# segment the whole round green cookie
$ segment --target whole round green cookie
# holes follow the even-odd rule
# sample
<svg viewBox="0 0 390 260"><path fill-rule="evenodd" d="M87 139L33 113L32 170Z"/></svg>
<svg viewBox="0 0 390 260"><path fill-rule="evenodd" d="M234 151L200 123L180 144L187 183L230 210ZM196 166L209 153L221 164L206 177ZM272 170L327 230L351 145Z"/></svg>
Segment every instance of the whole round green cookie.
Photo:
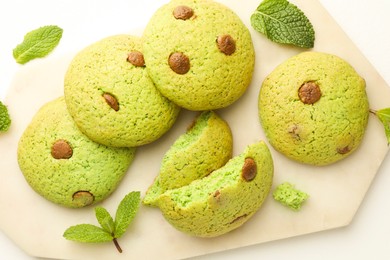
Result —
<svg viewBox="0 0 390 260"><path fill-rule="evenodd" d="M317 52L304 52L286 60L267 76L261 87L258 100L259 116L262 126L269 141L274 148L291 159L304 163L314 165L327 165L343 159L352 153L360 144L364 135L368 119L369 109L368 99L365 89L365 81L358 74L351 65L344 60L334 55Z"/></svg>
<svg viewBox="0 0 390 260"><path fill-rule="evenodd" d="M20 138L17 152L18 164L28 184L39 194L50 201L66 207L77 208L93 204L107 198L117 187L125 174L135 155L135 148L118 148L108 147L94 142L81 133L69 114L63 96L44 105L36 114Z"/></svg>
<svg viewBox="0 0 390 260"><path fill-rule="evenodd" d="M222 167L216 170L209 175L201 179L196 180L185 186L175 189L168 190L159 197L158 205L167 221L179 230L191 235L203 237L213 237L222 235L239 227L247 221L258 211L270 192L273 180L273 161L267 145L261 141L250 145L240 154L231 159Z"/></svg>
<svg viewBox="0 0 390 260"><path fill-rule="evenodd" d="M101 40L87 47L76 55L69 66L64 81L64 93L69 112L82 132L94 141L108 146L121 147L134 147L150 143L156 140L169 130L175 121L179 112L179 107L161 95L154 85L145 68L140 37L125 35L115 35Z"/></svg>
<svg viewBox="0 0 390 260"><path fill-rule="evenodd" d="M229 125L213 111L204 111L198 116L189 130L178 138L163 157L161 164L160 171L153 183L148 189L142 203L149 205L157 205L159 196L167 190L184 186L211 173L213 171L223 166L232 156L233 145L232 134Z"/></svg>
<svg viewBox="0 0 390 260"><path fill-rule="evenodd" d="M198 1L192 0L173 0L159 8L151 18L144 31L144 51L146 66L151 77L162 94L180 106L190 110L212 110L225 107L233 103L244 93L251 81L253 72L255 55L251 38L249 31L237 15L230 9L216 2L207 0Z"/></svg>

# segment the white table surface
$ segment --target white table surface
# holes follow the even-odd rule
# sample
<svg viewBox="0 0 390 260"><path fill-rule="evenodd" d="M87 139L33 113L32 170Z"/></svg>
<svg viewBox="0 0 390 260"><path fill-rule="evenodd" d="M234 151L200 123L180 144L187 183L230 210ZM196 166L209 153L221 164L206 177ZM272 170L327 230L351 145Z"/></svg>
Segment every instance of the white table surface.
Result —
<svg viewBox="0 0 390 260"><path fill-rule="evenodd" d="M13 77L20 65L16 64L12 57L12 49L21 42L25 33L40 26L51 24L58 25L64 29L64 34L59 45L51 55L60 55L79 48L108 35L123 32L131 25L138 24L145 25L152 12L148 6L156 6L165 1L157 0L138 1L124 0L107 1L101 0L1 0L0 5L0 101L4 98ZM388 155L370 188L352 223L346 227L227 251L195 258L198 259L279 259L286 258L291 259L390 259L390 205L389 201L390 195L390 153ZM390 86L390 35L389 31L390 19L390 0L320 0L320 1ZM5 234L0 231L0 259L37 259L26 254L13 242L9 240ZM108 20L120 25L113 27L107 25Z"/></svg>

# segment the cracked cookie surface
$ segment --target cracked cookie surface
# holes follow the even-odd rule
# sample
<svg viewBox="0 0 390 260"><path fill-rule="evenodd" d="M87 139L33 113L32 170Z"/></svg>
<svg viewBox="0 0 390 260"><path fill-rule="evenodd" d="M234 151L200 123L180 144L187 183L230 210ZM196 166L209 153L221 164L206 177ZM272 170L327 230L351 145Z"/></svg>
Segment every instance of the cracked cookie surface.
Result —
<svg viewBox="0 0 390 260"><path fill-rule="evenodd" d="M145 28L143 36L144 40L143 44L146 66L151 77L162 94L181 107L191 110L199 111L223 108L233 103L244 93L251 81L253 72L255 55L251 38L249 31L237 15L225 6L213 1L204 0L200 1L190 0L173 0L156 11Z"/></svg>
<svg viewBox="0 0 390 260"><path fill-rule="evenodd" d="M260 90L258 102L259 116L262 126L271 145L277 150L288 157L300 162L315 165L325 165L333 163L350 155L359 145L363 138L368 119L369 107L364 80L349 63L337 56L325 53L315 52L304 52L290 58L275 68L264 80Z"/></svg>
<svg viewBox="0 0 390 260"><path fill-rule="evenodd" d="M81 131L91 139L104 145L116 147L136 147L150 143L158 139L170 129L176 120L180 108L161 95L150 78L146 70L142 53L141 38L129 35L114 35L103 39L88 46L79 52L72 61L65 76L64 85L64 93L68 109Z"/></svg>
<svg viewBox="0 0 390 260"><path fill-rule="evenodd" d="M43 105L33 118L31 122L25 130L19 141L17 155L19 166L28 184L39 194L48 200L59 205L74 208L84 207L103 200L109 196L118 186L134 158L136 148L116 148L104 146L94 142L82 134L72 119L66 108L64 98L60 97Z"/></svg>

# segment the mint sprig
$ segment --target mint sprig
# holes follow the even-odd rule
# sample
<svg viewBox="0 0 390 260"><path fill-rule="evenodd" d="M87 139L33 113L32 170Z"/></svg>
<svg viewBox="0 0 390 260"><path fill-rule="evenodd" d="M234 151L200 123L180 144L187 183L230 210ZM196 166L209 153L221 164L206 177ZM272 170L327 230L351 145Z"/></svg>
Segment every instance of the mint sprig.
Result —
<svg viewBox="0 0 390 260"><path fill-rule="evenodd" d="M36 58L41 58L47 55L57 46L59 42L62 37L63 29L55 25L47 25L31 31L26 34L22 43L18 44L13 50L13 56L17 63L24 64Z"/></svg>
<svg viewBox="0 0 390 260"><path fill-rule="evenodd" d="M140 206L140 192L131 192L123 198L118 207L116 212L115 221L114 220L106 209L102 207L95 207L95 215L101 227L90 224L81 224L69 227L64 233L63 235L66 239L79 242L90 243L95 243L113 241L118 251L122 254L122 250L117 240L119 238L123 235L134 218Z"/></svg>
<svg viewBox="0 0 390 260"><path fill-rule="evenodd" d="M302 11L296 6L285 0L263 0L257 8L250 18L252 27L257 31L265 35L269 39L277 43L290 44L304 48L310 48L314 47L315 33L312 24Z"/></svg>
<svg viewBox="0 0 390 260"><path fill-rule="evenodd" d="M377 116L379 120L380 120L384 127L385 133L387 140L388 144L390 144L390 108L385 108L376 111L374 110L370 110L370 112Z"/></svg>

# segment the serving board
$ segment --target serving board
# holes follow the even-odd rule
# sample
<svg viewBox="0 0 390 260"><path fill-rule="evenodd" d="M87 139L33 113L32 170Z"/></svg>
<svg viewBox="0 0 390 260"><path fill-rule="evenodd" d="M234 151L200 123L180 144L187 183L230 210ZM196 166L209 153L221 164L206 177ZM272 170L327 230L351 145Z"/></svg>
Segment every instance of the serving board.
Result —
<svg viewBox="0 0 390 260"><path fill-rule="evenodd" d="M287 180L309 194L310 198L299 212L294 212L276 202L269 196L260 210L242 227L220 237L207 239L192 237L177 231L166 222L158 209L142 206L127 232L119 241L124 251L119 255L112 243L94 244L81 244L66 240L61 236L68 226L83 223L97 224L94 214L93 206L81 209L69 209L58 206L42 198L29 187L18 167L16 153L18 140L36 112L43 104L63 94L63 77L69 63L78 50L58 58L47 58L20 69L10 87L6 99L13 122L9 132L0 136L0 229L30 255L41 257L69 259L181 259L320 231L348 225L353 218L388 150L387 142L381 124L372 114L362 143L358 150L344 160L329 166L319 167L305 165L289 160L270 147L275 163L274 187ZM259 140L266 140L257 116L257 98L262 80L279 64L288 58L305 50L298 48L273 43L251 28L249 18L260 2L256 0L245 1L219 0L236 12L250 30L256 51L255 75L247 91L239 100L228 108L216 112L231 125L234 141L234 155L241 153L246 146ZM316 1L295 0L291 1L300 7L312 22L316 32L315 51L328 52L339 56L349 62L366 81L370 108L378 109L390 106L390 88L320 4ZM162 157L179 135L183 133L197 113L188 111L182 111L174 127L158 141L140 148L122 183L110 197L100 204L114 214L119 201L130 191L139 190L143 196L158 172ZM141 34L142 30L133 31L131 27L128 33Z"/></svg>

